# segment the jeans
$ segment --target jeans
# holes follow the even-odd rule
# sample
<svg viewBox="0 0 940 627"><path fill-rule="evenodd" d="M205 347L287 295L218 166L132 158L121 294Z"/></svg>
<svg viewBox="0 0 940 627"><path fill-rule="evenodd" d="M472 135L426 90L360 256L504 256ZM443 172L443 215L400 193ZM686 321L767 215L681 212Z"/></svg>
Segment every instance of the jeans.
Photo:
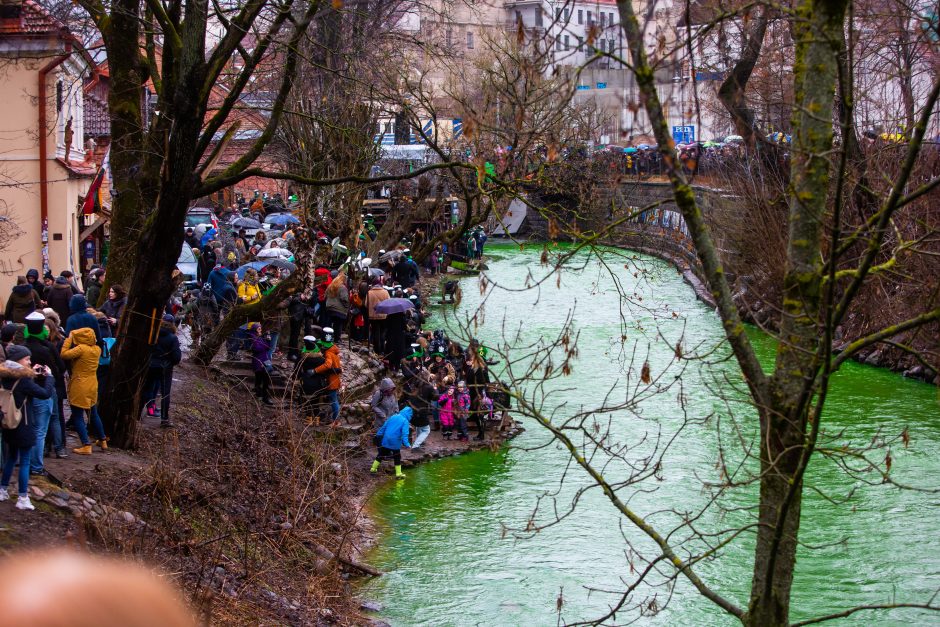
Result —
<svg viewBox="0 0 940 627"><path fill-rule="evenodd" d="M413 448L418 448L427 438L430 434L431 429L430 425L421 427L417 427L417 434L415 440L413 444Z"/></svg>
<svg viewBox="0 0 940 627"><path fill-rule="evenodd" d="M331 326L334 330L335 341L339 341L344 330L345 329L347 317L344 315L339 315L335 313L330 313L331 322Z"/></svg>
<svg viewBox="0 0 940 627"><path fill-rule="evenodd" d="M10 446L4 446L6 455L3 466L2 477L0 477L0 487L8 488L17 459L21 460L18 474L18 492L19 496L27 496L30 470L30 460L31 448L21 448Z"/></svg>
<svg viewBox="0 0 940 627"><path fill-rule="evenodd" d="M466 439L468 436L468 427L467 416L464 414L460 414L457 419L457 423L458 431L460 437Z"/></svg>
<svg viewBox="0 0 940 627"><path fill-rule="evenodd" d="M273 356L276 351L279 339L279 332L275 331L270 334L270 348L268 354L268 360L272 360Z"/></svg>
<svg viewBox="0 0 940 627"><path fill-rule="evenodd" d="M326 401L331 406L332 422L338 421L340 410L340 404L338 398L338 390L329 390L326 395Z"/></svg>
<svg viewBox="0 0 940 627"><path fill-rule="evenodd" d="M29 400L30 404L30 410L29 415L36 437L36 442L31 451L29 467L33 473L39 473L44 470L43 463L43 456L46 436L49 426L54 404L54 396L47 399L41 399L33 398Z"/></svg>
<svg viewBox="0 0 940 627"><path fill-rule="evenodd" d="M83 446L91 443L89 438L84 416L85 409L73 406L71 406L72 416L75 427ZM93 430L96 434L97 438L102 440L106 438L102 423L97 411L97 407L93 406L89 411L91 425Z"/></svg>
<svg viewBox="0 0 940 627"><path fill-rule="evenodd" d="M49 428L47 432L47 441L51 439L53 449L57 452L61 452L65 447L65 437L64 420L61 413L62 403L56 393L50 399L52 410L49 422Z"/></svg>

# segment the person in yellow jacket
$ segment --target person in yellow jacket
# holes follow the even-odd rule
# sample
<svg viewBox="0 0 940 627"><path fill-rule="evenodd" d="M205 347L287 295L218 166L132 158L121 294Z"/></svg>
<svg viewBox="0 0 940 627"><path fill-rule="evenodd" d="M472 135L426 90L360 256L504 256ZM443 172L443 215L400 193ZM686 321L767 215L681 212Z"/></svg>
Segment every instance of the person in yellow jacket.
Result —
<svg viewBox="0 0 940 627"><path fill-rule="evenodd" d="M97 372L101 350L96 341L95 332L90 328L85 327L72 330L63 344L60 356L72 366L67 391L68 398L75 427L83 446L73 449L76 454L88 455L92 454L92 444L89 438L84 413L88 412L91 425L97 437L95 441L103 450L107 449L107 440L102 423L97 411L98 387Z"/></svg>
<svg viewBox="0 0 940 627"><path fill-rule="evenodd" d="M244 279L238 286L237 294L241 303L248 304L261 300L261 292L258 283L259 280L257 271L251 268L246 271Z"/></svg>

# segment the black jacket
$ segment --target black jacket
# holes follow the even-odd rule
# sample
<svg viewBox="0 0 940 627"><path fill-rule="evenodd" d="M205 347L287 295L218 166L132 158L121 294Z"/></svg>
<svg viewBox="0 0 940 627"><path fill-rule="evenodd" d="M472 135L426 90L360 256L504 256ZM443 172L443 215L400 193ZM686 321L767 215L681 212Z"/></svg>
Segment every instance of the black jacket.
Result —
<svg viewBox="0 0 940 627"><path fill-rule="evenodd" d="M58 389L60 381L64 386L64 376L66 371L66 367L60 355L59 351L49 341L40 339L33 337L29 337L24 341L24 346L30 349L32 356L32 363L47 366L52 370L53 378Z"/></svg>
<svg viewBox="0 0 940 627"><path fill-rule="evenodd" d="M170 329L163 326L160 330L157 342L151 353L150 366L152 368L164 369L171 368L180 363L181 359L181 351L177 335Z"/></svg>
<svg viewBox="0 0 940 627"><path fill-rule="evenodd" d="M433 410L433 403L438 397L433 387L429 383L421 382L416 385L414 389L405 393L402 404L411 407L414 411L411 421L411 424L416 427L425 427L430 424L430 420Z"/></svg>

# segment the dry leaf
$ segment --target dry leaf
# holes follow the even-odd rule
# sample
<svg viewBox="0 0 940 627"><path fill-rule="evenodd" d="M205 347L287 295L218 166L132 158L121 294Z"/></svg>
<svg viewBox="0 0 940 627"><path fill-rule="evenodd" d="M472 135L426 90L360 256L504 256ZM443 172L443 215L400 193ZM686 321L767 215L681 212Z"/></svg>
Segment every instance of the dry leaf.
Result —
<svg viewBox="0 0 940 627"><path fill-rule="evenodd" d="M648 362L644 362L641 371L641 381L645 384L650 384L651 380L650 367Z"/></svg>

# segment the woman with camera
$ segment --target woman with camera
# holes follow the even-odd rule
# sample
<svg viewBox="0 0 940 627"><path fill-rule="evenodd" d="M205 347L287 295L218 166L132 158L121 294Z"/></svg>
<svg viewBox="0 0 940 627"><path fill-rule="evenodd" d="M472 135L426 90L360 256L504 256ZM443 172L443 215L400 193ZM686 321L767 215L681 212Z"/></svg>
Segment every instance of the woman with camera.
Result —
<svg viewBox="0 0 940 627"><path fill-rule="evenodd" d="M2 474L0 478L0 501L7 501L10 497L8 489L15 465L19 458L17 510L35 510L30 501L28 493L28 484L30 472L30 454L37 441L31 399L49 399L54 393L54 380L50 367L31 364L31 351L23 346L12 344L6 348L6 359L0 367L0 385L6 390L11 391L15 413L19 414L19 422L12 428L5 428L16 420L13 415L4 415L2 435L4 446L4 460ZM11 413L11 408L6 406L7 413Z"/></svg>

